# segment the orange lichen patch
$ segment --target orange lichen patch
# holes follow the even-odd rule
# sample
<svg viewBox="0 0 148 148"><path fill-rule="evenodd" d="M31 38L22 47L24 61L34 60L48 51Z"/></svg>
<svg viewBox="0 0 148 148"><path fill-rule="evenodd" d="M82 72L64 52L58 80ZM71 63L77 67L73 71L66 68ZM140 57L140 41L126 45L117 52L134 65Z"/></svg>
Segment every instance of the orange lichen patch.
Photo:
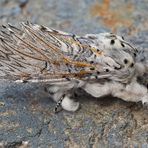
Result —
<svg viewBox="0 0 148 148"><path fill-rule="evenodd" d="M102 22L106 25L112 28L113 33L114 32L118 26L126 26L128 27L132 25L132 18L131 14L132 14L134 8L132 4L126 3L125 3L121 5L121 3L117 1L115 2L117 6L114 8L110 8L110 0L103 0L103 2L102 3L98 3L98 2L91 6L90 10L91 16L101 16L102 18Z"/></svg>
<svg viewBox="0 0 148 148"><path fill-rule="evenodd" d="M93 5L92 4L91 11L92 16L97 16L98 14L102 16L109 15L111 14L108 13L109 5L109 1L111 0L103 0L103 3L102 4L96 3Z"/></svg>

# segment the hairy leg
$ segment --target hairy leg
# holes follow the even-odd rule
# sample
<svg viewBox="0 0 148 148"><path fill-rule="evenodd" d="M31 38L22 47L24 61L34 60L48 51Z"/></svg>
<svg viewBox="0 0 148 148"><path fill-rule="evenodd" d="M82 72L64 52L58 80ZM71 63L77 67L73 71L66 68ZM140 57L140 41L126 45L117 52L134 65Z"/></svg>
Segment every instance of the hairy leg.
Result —
<svg viewBox="0 0 148 148"><path fill-rule="evenodd" d="M100 97L111 94L112 96L117 97L121 99L126 101L137 102L142 101L143 104L148 104L148 91L146 87L140 84L135 80L137 79L133 79L133 81L126 85L118 82L107 82L103 84L97 83L91 83L93 84L88 83L82 88L88 93L95 97Z"/></svg>
<svg viewBox="0 0 148 148"><path fill-rule="evenodd" d="M119 83L111 82L106 82L102 84L98 82L96 83L87 83L83 88L87 93L95 97L101 97L103 96L112 94L113 89L114 90L118 91L120 89L124 87Z"/></svg>
<svg viewBox="0 0 148 148"><path fill-rule="evenodd" d="M118 97L126 101L137 102L142 101L142 103L148 103L148 93L147 88L143 85L139 84L136 79L133 79L133 81L125 86L124 88L118 91L114 91L113 94L113 96Z"/></svg>
<svg viewBox="0 0 148 148"><path fill-rule="evenodd" d="M74 92L76 88L76 84L72 82L68 82L68 83L62 85L61 83L60 85L58 84L49 85L46 89L46 90L57 104L55 108L55 112L57 112L59 107L61 106L64 109L68 111L73 111L73 112L77 110L78 110L79 106L79 102L76 101L73 96Z"/></svg>

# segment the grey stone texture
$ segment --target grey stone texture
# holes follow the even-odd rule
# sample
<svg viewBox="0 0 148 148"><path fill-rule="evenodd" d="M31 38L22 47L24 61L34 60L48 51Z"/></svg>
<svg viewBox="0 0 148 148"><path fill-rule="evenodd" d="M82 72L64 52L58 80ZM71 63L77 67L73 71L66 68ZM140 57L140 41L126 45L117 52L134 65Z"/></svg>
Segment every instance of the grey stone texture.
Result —
<svg viewBox="0 0 148 148"><path fill-rule="evenodd" d="M108 96L101 98L94 98L82 91L79 91L78 99L81 101L81 109L74 113L62 111L57 114L53 112L55 104L49 96L44 90L45 84L33 84L27 83L21 84L17 84L8 80L0 80L0 147L13 148L51 148L49 147L58 148L119 148L123 147L136 148L148 148L148 109L143 107L141 103L137 103L125 102L119 99ZM148 48L148 0L65 0L0 0L0 25L8 23L17 24L22 21L29 21L76 34L81 35L88 33L97 33L109 31L122 35L127 39L132 41L137 47Z"/></svg>

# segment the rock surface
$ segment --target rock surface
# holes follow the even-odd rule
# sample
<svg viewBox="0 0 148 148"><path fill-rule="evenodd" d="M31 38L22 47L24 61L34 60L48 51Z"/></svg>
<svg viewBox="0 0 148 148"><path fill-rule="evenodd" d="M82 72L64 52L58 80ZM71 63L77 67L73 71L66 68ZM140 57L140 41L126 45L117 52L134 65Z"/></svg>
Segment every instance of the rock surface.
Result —
<svg viewBox="0 0 148 148"><path fill-rule="evenodd" d="M107 97L96 99L82 92L79 94L78 98L81 103L81 109L74 113L63 111L55 115L53 111L55 104L44 90L44 84L16 84L12 82L1 80L0 83L0 147L13 148L19 147L22 148L28 147L35 148L44 148L48 147L59 148L83 148L121 147L148 148L148 110L139 103L128 103L116 98ZM11 1L7 0L0 0L0 25L9 22L16 25L18 22L28 20L34 23L42 24L46 26L81 35L87 33L96 33L108 31L114 32L120 35L124 35L126 39L130 39L133 43L140 47L147 48L148 46L148 5L147 0L112 0L62 0L15 0Z"/></svg>

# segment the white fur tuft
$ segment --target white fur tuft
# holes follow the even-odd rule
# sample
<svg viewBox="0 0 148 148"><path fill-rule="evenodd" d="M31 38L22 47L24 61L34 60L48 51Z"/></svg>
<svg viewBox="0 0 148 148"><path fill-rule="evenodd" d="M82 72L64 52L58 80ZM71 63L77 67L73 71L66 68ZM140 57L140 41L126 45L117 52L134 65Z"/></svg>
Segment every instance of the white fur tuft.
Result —
<svg viewBox="0 0 148 148"><path fill-rule="evenodd" d="M75 102L75 101L66 96L65 95L64 99L63 99L61 104L62 108L68 111L72 111L73 112L77 110L78 110L79 106L79 102Z"/></svg>

